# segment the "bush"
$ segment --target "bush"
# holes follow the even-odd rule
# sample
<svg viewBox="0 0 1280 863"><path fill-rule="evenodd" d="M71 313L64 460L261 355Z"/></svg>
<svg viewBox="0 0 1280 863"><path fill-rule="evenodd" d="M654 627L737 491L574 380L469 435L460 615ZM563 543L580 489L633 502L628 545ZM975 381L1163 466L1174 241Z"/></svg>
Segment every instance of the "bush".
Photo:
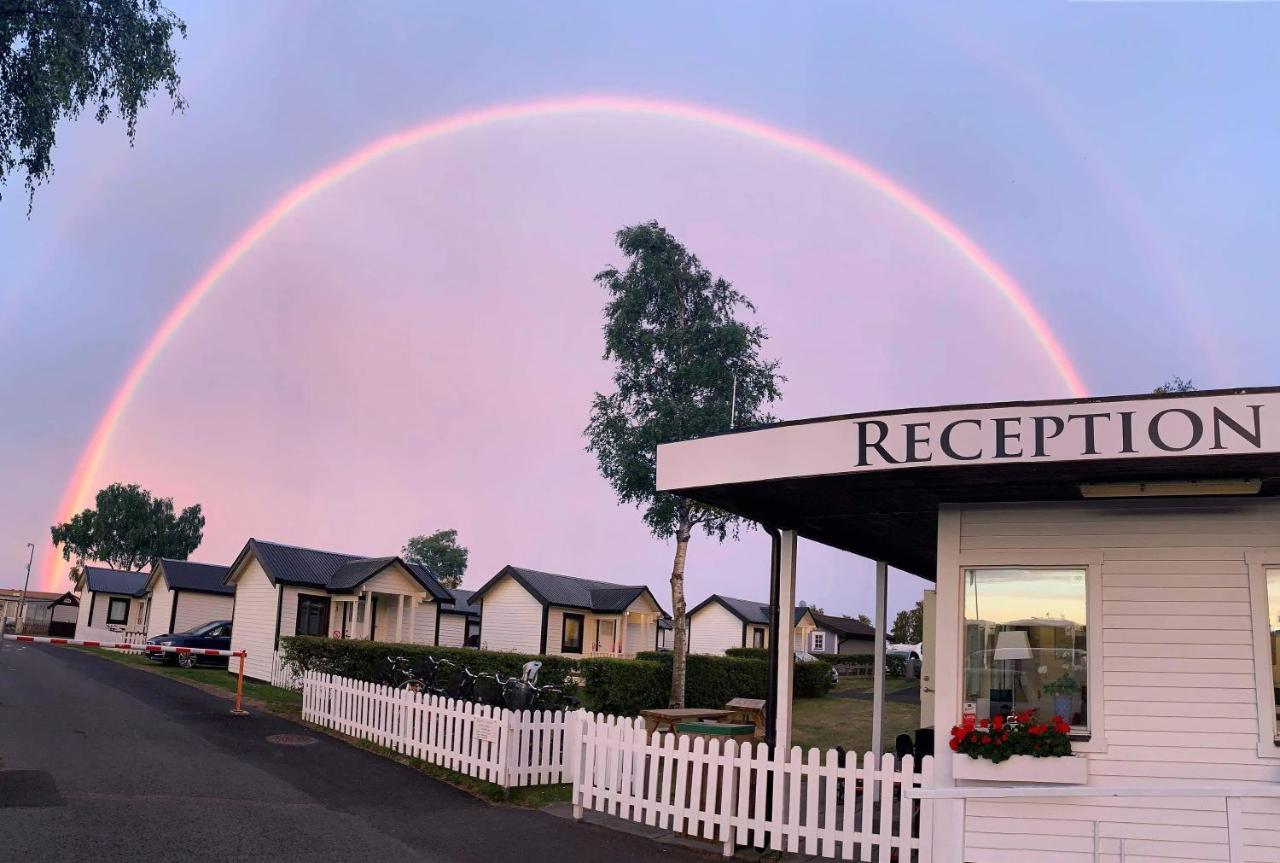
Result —
<svg viewBox="0 0 1280 863"><path fill-rule="evenodd" d="M723 657L691 654L688 658L686 677L686 704L702 707L719 706L736 697L757 698L769 698L767 658L744 658L735 654ZM794 696L803 698L820 697L826 694L832 686L830 666L823 663L795 663ZM662 662L669 680L671 657L669 653L650 652L638 655L648 661Z"/></svg>
<svg viewBox="0 0 1280 863"><path fill-rule="evenodd" d="M845 665L871 667L874 665L874 655L870 654L843 655L835 654L833 655L819 655L819 658L829 661L834 665ZM906 658L902 656L886 656L886 677L897 678L905 677L906 671Z"/></svg>
<svg viewBox="0 0 1280 863"><path fill-rule="evenodd" d="M726 650L725 654L731 657L749 659L768 660L769 651L765 648L734 647Z"/></svg>
<svg viewBox="0 0 1280 863"><path fill-rule="evenodd" d="M645 709L665 706L668 702L670 686L670 665L647 659L628 660L624 659L594 658L583 660L579 666L584 683L581 695L583 706L592 711L632 717Z"/></svg>

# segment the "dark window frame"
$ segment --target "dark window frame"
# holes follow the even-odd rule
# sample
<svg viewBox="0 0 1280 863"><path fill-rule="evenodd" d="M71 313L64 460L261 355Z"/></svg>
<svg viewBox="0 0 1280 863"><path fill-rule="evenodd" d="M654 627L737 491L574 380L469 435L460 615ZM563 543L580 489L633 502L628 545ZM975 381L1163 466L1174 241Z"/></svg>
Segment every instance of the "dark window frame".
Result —
<svg viewBox="0 0 1280 863"><path fill-rule="evenodd" d="M119 597L110 597L108 604L106 622L107 625L127 625L129 612L130 602L128 599ZM124 609L121 616L117 618L113 616L114 609L117 607L117 603L122 604Z"/></svg>
<svg viewBox="0 0 1280 863"><path fill-rule="evenodd" d="M327 596L321 596L310 594L299 594L295 618L295 636L309 635L327 638L331 613L331 598ZM304 620L309 624L316 619L312 615L311 606L318 606L321 610L319 618L319 632L304 631ZM307 608L306 615L304 618L304 604ZM311 628L308 624L307 629Z"/></svg>
<svg viewBox="0 0 1280 863"><path fill-rule="evenodd" d="M752 640L752 645L753 649L765 649L765 628L754 625L751 630Z"/></svg>
<svg viewBox="0 0 1280 863"><path fill-rule="evenodd" d="M561 647L561 653L568 654L582 654L584 650L585 638L585 615L576 613L563 612ZM571 618L578 622L578 634L576 646L567 642L567 623Z"/></svg>

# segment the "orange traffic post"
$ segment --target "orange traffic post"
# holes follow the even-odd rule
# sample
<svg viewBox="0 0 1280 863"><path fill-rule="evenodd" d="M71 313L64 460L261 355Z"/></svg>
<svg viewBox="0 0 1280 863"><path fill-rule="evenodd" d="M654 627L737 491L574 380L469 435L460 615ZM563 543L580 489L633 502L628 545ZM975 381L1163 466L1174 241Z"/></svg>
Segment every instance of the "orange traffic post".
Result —
<svg viewBox="0 0 1280 863"><path fill-rule="evenodd" d="M242 702L244 678L244 668L245 652L241 651L237 654L239 661L237 683L235 701L235 705L231 713L235 716L248 716L248 712L242 709Z"/></svg>

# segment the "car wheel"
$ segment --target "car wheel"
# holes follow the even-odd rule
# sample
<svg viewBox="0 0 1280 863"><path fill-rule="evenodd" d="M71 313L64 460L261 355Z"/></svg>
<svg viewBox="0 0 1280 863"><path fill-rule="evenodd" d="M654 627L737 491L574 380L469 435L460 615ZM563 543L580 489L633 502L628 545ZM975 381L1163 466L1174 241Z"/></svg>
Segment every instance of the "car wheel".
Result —
<svg viewBox="0 0 1280 863"><path fill-rule="evenodd" d="M195 667L197 663L197 657L193 654L179 654L177 661L179 666L185 669L190 669Z"/></svg>

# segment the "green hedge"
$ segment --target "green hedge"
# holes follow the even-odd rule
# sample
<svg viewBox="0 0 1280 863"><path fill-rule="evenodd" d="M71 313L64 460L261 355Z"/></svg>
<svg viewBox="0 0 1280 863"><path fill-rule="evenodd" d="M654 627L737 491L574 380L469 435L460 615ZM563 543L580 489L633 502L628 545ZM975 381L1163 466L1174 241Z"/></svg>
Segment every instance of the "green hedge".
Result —
<svg viewBox="0 0 1280 863"><path fill-rule="evenodd" d="M686 704L705 707L721 705L735 697L768 698L768 661L763 658L745 658L738 656L710 656L691 654L688 658L686 677ZM822 663L795 663L794 692L796 697L811 698L824 696L832 687L830 666ZM671 654L666 652L648 652L637 655L641 660L662 662L665 668L670 669Z"/></svg>
<svg viewBox="0 0 1280 863"><path fill-rule="evenodd" d="M735 647L726 649L725 654L730 657L746 659L768 660L769 653L768 649L764 648Z"/></svg>
<svg viewBox="0 0 1280 863"><path fill-rule="evenodd" d="M622 716L634 716L644 709L667 706L670 688L670 665L646 659L628 660L624 659L594 658L582 661L580 668L584 683L580 696L583 706L589 710Z"/></svg>

